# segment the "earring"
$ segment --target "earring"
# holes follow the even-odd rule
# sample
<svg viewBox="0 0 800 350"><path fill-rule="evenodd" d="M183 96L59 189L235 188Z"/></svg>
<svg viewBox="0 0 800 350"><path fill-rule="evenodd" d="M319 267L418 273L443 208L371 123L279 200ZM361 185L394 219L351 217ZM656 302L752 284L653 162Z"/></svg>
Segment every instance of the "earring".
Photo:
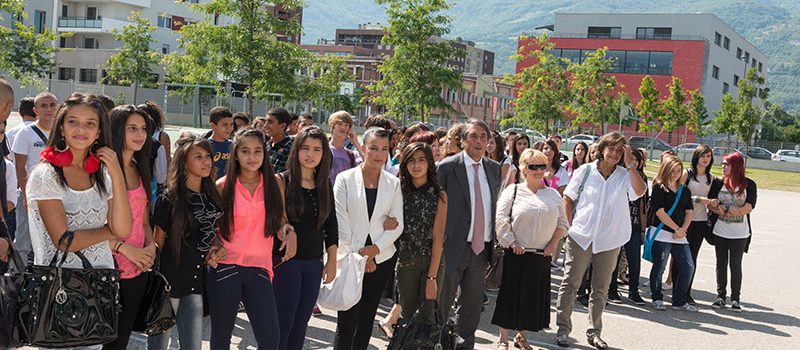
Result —
<svg viewBox="0 0 800 350"><path fill-rule="evenodd" d="M58 152L62 153L68 150L69 148L69 146L66 141L65 138L62 138L55 142L55 150ZM62 145L63 143L63 147Z"/></svg>
<svg viewBox="0 0 800 350"><path fill-rule="evenodd" d="M90 151L87 157L84 161L83 166L84 170L91 174L95 173L99 168L100 164L100 160L96 153L97 149L96 149L99 144L97 140L90 146Z"/></svg>

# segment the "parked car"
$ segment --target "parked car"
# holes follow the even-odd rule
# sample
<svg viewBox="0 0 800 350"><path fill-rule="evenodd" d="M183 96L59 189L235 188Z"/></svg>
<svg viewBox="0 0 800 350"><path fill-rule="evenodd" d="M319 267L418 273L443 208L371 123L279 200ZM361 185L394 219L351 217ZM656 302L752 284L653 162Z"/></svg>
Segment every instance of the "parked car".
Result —
<svg viewBox="0 0 800 350"><path fill-rule="evenodd" d="M769 160L772 159L773 153L766 149L761 147L748 147L746 153L748 157L758 159L765 159ZM745 154L745 147L740 147L738 150L740 153Z"/></svg>
<svg viewBox="0 0 800 350"><path fill-rule="evenodd" d="M787 150L779 150L773 154L772 159L775 161L794 162L800 163L800 151L794 150Z"/></svg>
<svg viewBox="0 0 800 350"><path fill-rule="evenodd" d="M681 153L685 153L692 154L699 145L698 143L684 143L675 147L676 151L680 154Z"/></svg>
<svg viewBox="0 0 800 350"><path fill-rule="evenodd" d="M501 132L502 135L505 136L510 132L514 132L518 134L524 133L528 135L532 142L541 141L547 139L544 135L539 132L535 130L519 128L510 128Z"/></svg>
<svg viewBox="0 0 800 350"><path fill-rule="evenodd" d="M586 134L579 134L571 137L566 140L567 145L572 146L582 141L588 145L590 145L597 141L599 138L598 136Z"/></svg>
<svg viewBox="0 0 800 350"><path fill-rule="evenodd" d="M721 157L734 152L738 152L744 156L745 155L741 152L733 148L725 147L714 147L712 150L714 156L719 157Z"/></svg>
<svg viewBox="0 0 800 350"><path fill-rule="evenodd" d="M671 150L676 151L673 147L667 143L659 139L652 139L648 137L638 136L633 136L629 138L628 143L632 148L639 148L650 149L650 145L652 140L652 149L659 151Z"/></svg>

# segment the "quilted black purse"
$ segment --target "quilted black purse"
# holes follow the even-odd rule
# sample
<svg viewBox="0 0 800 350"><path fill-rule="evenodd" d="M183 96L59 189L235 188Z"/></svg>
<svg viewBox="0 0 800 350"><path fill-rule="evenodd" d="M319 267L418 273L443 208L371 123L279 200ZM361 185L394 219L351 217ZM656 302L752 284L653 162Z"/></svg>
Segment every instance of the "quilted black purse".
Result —
<svg viewBox="0 0 800 350"><path fill-rule="evenodd" d="M433 324L425 322L420 311L422 305L426 303L435 302L426 300L421 303L420 306L410 319L399 319L387 350L455 350L457 335L454 325L447 323L441 321L437 303L435 308L436 322Z"/></svg>
<svg viewBox="0 0 800 350"><path fill-rule="evenodd" d="M24 280L20 295L20 305L18 313L18 320L23 343L38 347L58 348L86 346L109 343L117 338L119 306L119 272L112 268L93 268L87 258L81 252L75 252L82 262L84 268L62 268L68 253L63 253L60 262L56 264L60 251L53 258L48 266L29 266L24 276ZM72 231L66 231L59 240L59 248L66 241L65 251L69 251L74 235Z"/></svg>
<svg viewBox="0 0 800 350"><path fill-rule="evenodd" d="M18 327L15 326L15 322L19 305L19 292L22 286L24 265L19 253L13 247L11 241L6 238L0 237L0 239L8 241L8 252L9 262L8 271L0 276L0 349L11 348L17 347L21 345L18 332ZM0 224L5 228L4 224Z"/></svg>
<svg viewBox="0 0 800 350"><path fill-rule="evenodd" d="M165 276L159 272L159 262L160 258L157 258L155 267L146 273L148 281L142 302L143 308L140 309L133 326L133 331L145 333L149 336L157 335L166 331L176 324L175 314L170 301L170 293L171 287Z"/></svg>

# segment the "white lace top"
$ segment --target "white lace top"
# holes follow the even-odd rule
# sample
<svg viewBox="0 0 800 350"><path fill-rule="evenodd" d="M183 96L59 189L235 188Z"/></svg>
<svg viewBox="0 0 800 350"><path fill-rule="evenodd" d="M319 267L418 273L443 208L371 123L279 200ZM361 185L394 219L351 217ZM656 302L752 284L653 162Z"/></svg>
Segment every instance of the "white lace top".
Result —
<svg viewBox="0 0 800 350"><path fill-rule="evenodd" d="M111 179L104 167L105 185L108 193L102 195L97 186L86 190L78 191L60 185L54 167L47 163L39 163L33 169L28 179L26 188L30 234L34 255L34 265L48 265L57 250L44 225L38 206L38 200L62 200L67 218L67 229L72 231L102 227L107 222L108 200L112 198L111 192L112 186ZM106 240L80 251L95 268L114 268L114 259ZM81 268L82 264L77 255L70 253L65 262L64 267Z"/></svg>

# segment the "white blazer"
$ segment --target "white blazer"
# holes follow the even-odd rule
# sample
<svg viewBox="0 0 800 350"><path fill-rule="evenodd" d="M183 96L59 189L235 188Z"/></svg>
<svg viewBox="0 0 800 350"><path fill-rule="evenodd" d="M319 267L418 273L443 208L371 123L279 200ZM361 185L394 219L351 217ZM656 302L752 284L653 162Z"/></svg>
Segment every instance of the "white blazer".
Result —
<svg viewBox="0 0 800 350"><path fill-rule="evenodd" d="M365 246L368 235L371 237L372 243L378 247L380 251L375 258L376 263L381 263L391 258L396 252L395 242L403 231L403 198L399 179L385 170L381 170L376 201L371 220L369 219L363 174L360 165L339 173L334 184L334 194L339 236L338 254L356 253ZM383 230L383 223L387 217L395 217L399 225L393 230Z"/></svg>

